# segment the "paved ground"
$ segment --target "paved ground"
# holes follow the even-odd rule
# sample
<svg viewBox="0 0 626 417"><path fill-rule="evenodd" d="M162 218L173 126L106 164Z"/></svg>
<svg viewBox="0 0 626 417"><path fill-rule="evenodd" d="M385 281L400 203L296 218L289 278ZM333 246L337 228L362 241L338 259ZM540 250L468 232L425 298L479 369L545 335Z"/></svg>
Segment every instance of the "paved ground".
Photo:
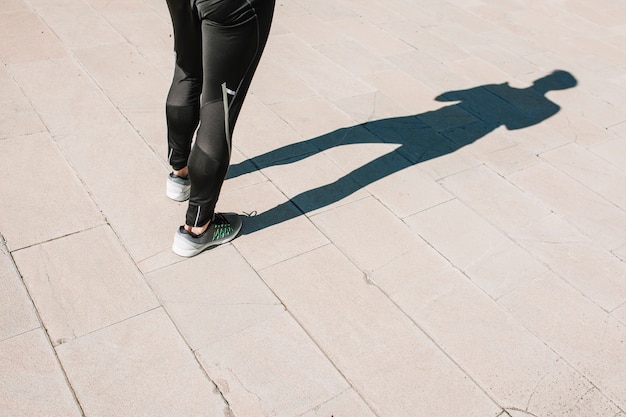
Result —
<svg viewBox="0 0 626 417"><path fill-rule="evenodd" d="M172 37L165 0L0 0L0 231L4 238L0 248L0 416L61 417L178 416L427 417L626 416L626 2L622 0L447 0L279 0L270 42L235 132L235 157L218 209L246 214L244 234L232 243L186 261L168 249L186 208L165 198L164 100L172 71Z"/></svg>

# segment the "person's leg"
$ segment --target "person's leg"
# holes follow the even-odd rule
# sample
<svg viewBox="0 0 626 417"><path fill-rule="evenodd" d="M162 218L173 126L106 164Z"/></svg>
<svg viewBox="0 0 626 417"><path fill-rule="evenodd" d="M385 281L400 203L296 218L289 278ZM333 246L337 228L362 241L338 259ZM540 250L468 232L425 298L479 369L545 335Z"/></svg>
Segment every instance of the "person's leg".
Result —
<svg viewBox="0 0 626 417"><path fill-rule="evenodd" d="M175 173L182 177L186 177L187 165L193 136L198 125L199 119L200 96L202 85L202 48L200 19L188 0L167 0L174 31L174 47L176 58L173 80L167 97L166 106L167 135L168 143L168 161Z"/></svg>
<svg viewBox="0 0 626 417"><path fill-rule="evenodd" d="M213 218L216 203L229 166L231 147L230 139L244 99L268 37L274 8L274 0L231 0L227 2L210 0L196 2L198 14L201 19L203 72L202 101L199 113L200 124L189 159L189 174L191 181L191 193L186 218L186 230L202 233Z"/></svg>

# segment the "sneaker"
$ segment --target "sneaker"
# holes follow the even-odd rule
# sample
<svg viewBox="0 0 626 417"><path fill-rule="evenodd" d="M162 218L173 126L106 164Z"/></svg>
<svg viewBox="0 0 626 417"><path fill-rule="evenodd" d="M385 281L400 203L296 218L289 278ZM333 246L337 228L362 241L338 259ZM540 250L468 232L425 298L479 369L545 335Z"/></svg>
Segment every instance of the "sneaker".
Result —
<svg viewBox="0 0 626 417"><path fill-rule="evenodd" d="M175 173L170 173L167 179L166 186L166 195L171 199L180 202L188 200L190 195L190 189L191 185L189 177L180 177L174 174Z"/></svg>
<svg viewBox="0 0 626 417"><path fill-rule="evenodd" d="M224 213L218 214L216 213L213 220L205 232L196 236L185 230L184 226L181 226L175 235L172 248L173 252L180 256L187 257L195 256L205 250L233 240L241 230L242 222L239 216L235 213Z"/></svg>

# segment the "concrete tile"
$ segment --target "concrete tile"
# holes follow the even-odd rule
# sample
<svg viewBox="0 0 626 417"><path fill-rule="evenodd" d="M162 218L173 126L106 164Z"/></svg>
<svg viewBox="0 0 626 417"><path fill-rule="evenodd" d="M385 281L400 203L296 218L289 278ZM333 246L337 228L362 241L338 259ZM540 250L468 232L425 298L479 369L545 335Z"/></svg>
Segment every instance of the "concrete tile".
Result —
<svg viewBox="0 0 626 417"><path fill-rule="evenodd" d="M483 85L495 83L503 83L511 80L511 76L499 68L494 65L489 61L476 56L468 56L468 57L448 63L449 70L453 73L458 74L462 74L463 78L468 79L468 85Z"/></svg>
<svg viewBox="0 0 626 417"><path fill-rule="evenodd" d="M167 132L165 110L165 105L151 105L142 106L135 108L126 108L122 109L122 113L132 127L146 143L157 157L165 164L167 164L168 153Z"/></svg>
<svg viewBox="0 0 626 417"><path fill-rule="evenodd" d="M540 51L548 51L548 46L543 43L538 43L534 40L524 37L520 37L509 31L507 27L508 22L498 22L498 28L489 31L483 34L483 36L489 39L504 49L519 56L524 57L537 53ZM553 17L558 20L558 15ZM490 19L489 20L495 23L497 23Z"/></svg>
<svg viewBox="0 0 626 417"><path fill-rule="evenodd" d="M389 208L394 214L400 218L405 218L416 213L435 206L450 200L453 198L445 189L417 167L413 166L383 178L367 187L367 190Z"/></svg>
<svg viewBox="0 0 626 417"><path fill-rule="evenodd" d="M462 150L460 151L456 151L452 148L448 153L443 153L430 159L419 162L418 168L435 180L439 180L449 176L480 165L482 162L470 153ZM429 158L428 154L424 157Z"/></svg>
<svg viewBox="0 0 626 417"><path fill-rule="evenodd" d="M507 179L524 191L533 195L561 217L574 225L597 244L609 250L619 247L626 241L626 214L614 205L571 178L546 163L542 163L509 175Z"/></svg>
<svg viewBox="0 0 626 417"><path fill-rule="evenodd" d="M509 250L514 250L515 246L504 234L483 219L461 202L455 199L409 217L405 221L412 229L457 267L464 270L492 257L498 253Z"/></svg>
<svg viewBox="0 0 626 417"><path fill-rule="evenodd" d="M269 181L264 183L240 189L221 196L217 208L222 211L235 211L239 213L248 213L251 217L244 218L242 235L232 243L256 271L260 270L266 267L314 249L328 243L328 239L289 201Z"/></svg>
<svg viewBox="0 0 626 417"><path fill-rule="evenodd" d="M52 4L44 0L28 0L31 5L63 43L70 49L89 47L109 43L123 42L124 38L112 28L108 22L83 0L61 0ZM72 13L67 13L67 10L72 10Z"/></svg>
<svg viewBox="0 0 626 417"><path fill-rule="evenodd" d="M433 100L437 93L432 88L419 80L400 70L390 70L368 75L361 77L367 82L376 90L389 97L406 112L404 115L415 115L430 110L439 105Z"/></svg>
<svg viewBox="0 0 626 417"><path fill-rule="evenodd" d="M338 25L331 23L313 14L293 14L284 16L280 23L292 33L309 45L314 46L329 44L334 44L343 41L343 37L337 28ZM314 10L316 11L322 8L315 7Z"/></svg>
<svg viewBox="0 0 626 417"><path fill-rule="evenodd" d="M442 257L437 261L435 251L428 249L409 257L404 257L373 274L372 278L408 316L412 318L445 352L500 404L531 411L537 406L542 412L534 415L560 415L572 404L563 400L565 396L572 400L592 389L592 385L527 330L510 314L457 270L446 264ZM493 340L506 340L507 348L503 350L501 345ZM435 268L425 265L431 263L439 266ZM540 400L534 396L542 396Z"/></svg>
<svg viewBox="0 0 626 417"><path fill-rule="evenodd" d="M83 134L107 130L125 120L88 75L72 58L50 60L15 64L9 66L10 71L51 133L57 136L67 134Z"/></svg>
<svg viewBox="0 0 626 417"><path fill-rule="evenodd" d="M15 250L102 224L104 220L88 194L49 135L43 133L18 138L8 139L0 141L0 153L6 163L11 165L11 169L6 171L3 180L0 184L0 195L16 197L0 199L0 227L10 249ZM24 233L26 226L30 232Z"/></svg>
<svg viewBox="0 0 626 417"><path fill-rule="evenodd" d="M479 45L475 46L471 46L468 48L472 56L475 56L485 60L510 76L511 78L515 78L521 75L536 71L537 67L527 60L499 47L490 45L488 46Z"/></svg>
<svg viewBox="0 0 626 417"><path fill-rule="evenodd" d="M369 19L359 17L357 18L351 18L340 20L335 23L339 31L343 34L344 38L357 42L377 56L382 57L404 53L412 51L414 49L396 37L374 24Z"/></svg>
<svg viewBox="0 0 626 417"><path fill-rule="evenodd" d="M619 123L615 125L610 127L608 130L616 136L622 139L626 137L626 120L625 122Z"/></svg>
<svg viewBox="0 0 626 417"><path fill-rule="evenodd" d="M144 275L158 270L184 261L185 258L182 258L174 253L171 249L171 244L158 252L136 263L137 267ZM183 223L184 219L180 221Z"/></svg>
<svg viewBox="0 0 626 417"><path fill-rule="evenodd" d="M321 0L314 5L309 2L300 0L296 0L293 4L298 4L302 10L312 14L324 21L328 21L332 22L336 20L348 17L355 17L357 14L346 4L329 0ZM296 11L296 13L292 12L292 14L298 14Z"/></svg>
<svg viewBox="0 0 626 417"><path fill-rule="evenodd" d="M247 328L269 320L284 311L284 307L245 260L230 244L208 251L202 255L153 272L145 276L179 330L194 350L227 338Z"/></svg>
<svg viewBox="0 0 626 417"><path fill-rule="evenodd" d="M12 137L44 132L46 128L28 100L4 66L0 70L0 140Z"/></svg>
<svg viewBox="0 0 626 417"><path fill-rule="evenodd" d="M597 8L591 7L583 2L577 1L571 4L565 5L565 9L570 12L585 18L589 21L593 22L602 26L611 26L615 24L619 24L619 16L623 16L623 11L619 9L616 9L612 2L604 2Z"/></svg>
<svg viewBox="0 0 626 417"><path fill-rule="evenodd" d="M11 12L18 11L31 10L27 4L24 0L0 0L1 9L6 13Z"/></svg>
<svg viewBox="0 0 626 417"><path fill-rule="evenodd" d="M443 62L450 62L466 58L471 55L460 45L457 45L442 38L423 27L416 27L415 20L406 20L385 23L382 28L412 46Z"/></svg>
<svg viewBox="0 0 626 417"><path fill-rule="evenodd" d="M115 105L120 109L153 108L163 109L168 90L170 86L170 80L165 78L154 69L134 47L127 43L115 43L117 44L100 45L88 48L75 49L74 53L80 62Z"/></svg>
<svg viewBox="0 0 626 417"><path fill-rule="evenodd" d="M626 166L626 135L609 141L589 149L590 151L619 168ZM626 122L624 126L626 129Z"/></svg>
<svg viewBox="0 0 626 417"><path fill-rule="evenodd" d="M55 345L63 343L141 313L158 305L149 288L113 232L107 225L22 250L14 253L15 260L51 339ZM98 242L97 246L92 242Z"/></svg>
<svg viewBox="0 0 626 417"><path fill-rule="evenodd" d="M253 163L251 160L245 158L237 148L233 148L231 154L231 159L229 168L221 193L225 194L250 186L259 184L268 180Z"/></svg>
<svg viewBox="0 0 626 417"><path fill-rule="evenodd" d="M530 167L541 162L535 153L518 144L510 147L494 151L485 155L481 158L485 165L492 169L500 175L505 176Z"/></svg>
<svg viewBox="0 0 626 417"><path fill-rule="evenodd" d="M314 97L318 94L303 80L294 72L280 64L269 59L262 59L254 76L250 89L250 94L264 103L268 105L282 102L295 101Z"/></svg>
<svg viewBox="0 0 626 417"><path fill-rule="evenodd" d="M70 135L58 139L61 146L105 216L114 229L133 258L138 263L170 247L176 229L184 222L185 204L173 202L165 196L165 186L167 171L163 163L135 131L127 124L112 126L102 132L93 132L88 136Z"/></svg>
<svg viewBox="0 0 626 417"><path fill-rule="evenodd" d="M374 92L366 94L340 99L334 102L336 106L349 116L357 123L363 123L396 116L403 113L402 109L390 98L379 92Z"/></svg>
<svg viewBox="0 0 626 417"><path fill-rule="evenodd" d="M456 73L450 70L447 63L435 58L420 50L409 52L386 57L396 68L405 72L414 78L419 80L430 87L432 90L441 91L458 88L460 83L466 82L466 78L460 73Z"/></svg>
<svg viewBox="0 0 626 417"><path fill-rule="evenodd" d="M112 1L106 2L94 0L90 2L94 7L127 41L131 45L137 48L141 55L169 81L173 73L174 58L173 49L173 31L166 3L163 7L168 19L163 19L158 10L151 10L139 1L131 3L119 1Z"/></svg>
<svg viewBox="0 0 626 417"><path fill-rule="evenodd" d="M353 126L337 130L311 140L317 150L327 157L346 174L352 176L362 184L366 185L390 172L403 167L410 163L407 159L397 154L393 155L398 146L397 142L401 141L388 125L392 121L378 120L363 125ZM381 170L372 173L364 172L361 168L378 164ZM385 161L380 166L378 161ZM379 127L382 123L385 127Z"/></svg>
<svg viewBox="0 0 626 417"><path fill-rule="evenodd" d="M342 67L350 73L358 77L364 75L392 69L395 67L387 61L373 54L366 46L363 46L355 41L347 41L337 42L330 44L317 45L316 49L331 60Z"/></svg>
<svg viewBox="0 0 626 417"><path fill-rule="evenodd" d="M623 166L607 164L605 160L597 156L591 152L576 144L571 144L543 154L542 153L541 158L569 176L583 184L603 197L608 201L626 210L626 194L624 192L626 181L626 171Z"/></svg>
<svg viewBox="0 0 626 417"><path fill-rule="evenodd" d="M622 359L626 353L623 342L626 332L626 327L615 320L564 282L549 272L527 287L503 297L500 302L532 332L540 338L553 350L593 383L601 392L623 409L626 401L626 395L622 377L625 364Z"/></svg>
<svg viewBox="0 0 626 417"><path fill-rule="evenodd" d="M365 271L373 271L390 262L396 258L424 244L423 240L412 231L376 199L370 197L321 213L312 217L313 222L323 231L326 236L361 269Z"/></svg>
<svg viewBox="0 0 626 417"><path fill-rule="evenodd" d="M457 45L463 45L467 48L477 45L483 45L492 41L490 32L498 28L486 20L464 10L465 8L453 6L447 10L440 13L447 15L444 22L428 29L434 34L447 41ZM474 23L469 21L474 19Z"/></svg>
<svg viewBox="0 0 626 417"><path fill-rule="evenodd" d="M129 415L136 416L170 416L174 414L189 416L214 416L229 415L228 406L199 366L191 352L165 313L159 308L58 347L57 352L86 415L95 416Z"/></svg>
<svg viewBox="0 0 626 417"><path fill-rule="evenodd" d="M521 191L505 179L484 165L444 178L440 183L443 187L470 207L480 215L501 230L510 231L524 226L533 221L550 214L550 210L534 197Z"/></svg>
<svg viewBox="0 0 626 417"><path fill-rule="evenodd" d="M399 10L392 7L385 7L387 6L391 6L391 4L385 5L374 2L369 3L350 1L351 0L342 2L344 6L343 8L347 9L348 13L344 13L343 16L339 15L338 18L353 17L363 17L376 24L376 23L399 19L402 16ZM335 4L337 2L331 2L325 0L325 3Z"/></svg>
<svg viewBox="0 0 626 417"><path fill-rule="evenodd" d="M270 37L264 56L264 60L272 60L285 68L289 68L312 89L325 98L331 100L372 92L372 88L346 71L341 67L318 52L310 45L291 34Z"/></svg>
<svg viewBox="0 0 626 417"><path fill-rule="evenodd" d="M326 156L322 153L318 153L303 159L299 158L293 161L286 161L282 164L264 169L263 174L295 204L300 210L310 215L369 196L370 194L360 186L357 179L345 173Z"/></svg>
<svg viewBox="0 0 626 417"><path fill-rule="evenodd" d="M585 79L585 86L588 91L618 108L624 108L626 105L626 98L623 96L626 95L626 86L623 80L620 76L614 78L612 77L607 76L594 78L589 77ZM625 39L621 39L623 43Z"/></svg>
<svg viewBox="0 0 626 417"><path fill-rule="evenodd" d="M557 114L538 125L536 125L529 129L519 130L515 132L514 138L522 147L535 155L566 145L575 141L575 137L566 135L568 133L563 133L549 124L562 113Z"/></svg>
<svg viewBox="0 0 626 417"><path fill-rule="evenodd" d="M599 417L609 415L614 415L617 417L623 417L624 414L616 404L605 396L600 390L594 387L584 394L579 398L572 398L571 405L568 410L564 414L565 416L570 415L595 416Z"/></svg>
<svg viewBox="0 0 626 417"><path fill-rule="evenodd" d="M244 103L235 129L233 133L233 146L239 150L247 158L259 158L258 164L262 165L266 163L288 158L313 151L314 147L308 146L286 147L300 142L304 139L297 131L256 97L249 95Z"/></svg>
<svg viewBox="0 0 626 417"><path fill-rule="evenodd" d="M497 406L453 363L375 286L333 245L329 245L262 271L261 275L295 317L348 380L353 388L366 400L377 415L403 416L414 415L445 416L462 414L479 416L495 415Z"/></svg>
<svg viewBox="0 0 626 417"><path fill-rule="evenodd" d="M309 411L301 415L300 417L326 417L330 415L334 417L341 417L355 415L366 417L372 417L376 416L363 400L353 389L349 389L326 402L315 407Z"/></svg>
<svg viewBox="0 0 626 417"><path fill-rule="evenodd" d="M626 325L626 304L623 304L623 305L611 312L611 316L622 324L622 325Z"/></svg>
<svg viewBox="0 0 626 417"><path fill-rule="evenodd" d="M593 416L597 417L608 416L622 417L622 413L619 413L619 408L596 388L589 385L590 383L579 374L577 373L571 376L563 375L560 381L546 379L542 381L542 385L538 387L525 411L513 409L507 409L505 414L501 417L526 417L530 415L546 415L567 417L572 416ZM547 397L551 394L550 389L544 390L543 384L550 382L558 383L568 387L570 391L562 394L560 397L554 398ZM564 380L565 377L569 377L569 380ZM558 404L554 404L557 400Z"/></svg>
<svg viewBox="0 0 626 417"><path fill-rule="evenodd" d="M267 321L247 328L231 336L197 350L198 357L209 376L213 379L228 402L234 415L249 416L294 416L302 414L317 405L337 396L348 388L348 384L328 359L289 314L285 312Z"/></svg>
<svg viewBox="0 0 626 417"><path fill-rule="evenodd" d="M439 275L448 276L456 270L452 264L432 247L428 245L424 245L398 257L391 262L372 272L367 274L367 279L380 288L391 298L392 298L408 289L417 288L423 283L427 283Z"/></svg>
<svg viewBox="0 0 626 417"><path fill-rule="evenodd" d="M466 145L462 150L470 153L478 158L476 159L484 160L486 156L493 154L495 152L501 151L510 148L518 143L514 134L511 134L502 130L504 129L497 129L497 130L477 139L473 142ZM442 132L442 134L448 137L449 135L447 131Z"/></svg>
<svg viewBox="0 0 626 417"><path fill-rule="evenodd" d="M6 64L31 61L45 60L64 57L68 55L66 50L63 45L45 23L41 21L38 15L27 9L10 11L2 6L0 32L0 59ZM8 7L12 7L9 3Z"/></svg>
<svg viewBox="0 0 626 417"><path fill-rule="evenodd" d="M626 301L626 284L621 277L626 276L626 265L618 258L608 251L601 248L596 245L574 228L555 215L551 215L530 224L515 233L514 238L540 261L545 264L553 271L587 297L592 300L607 311L611 311Z"/></svg>
<svg viewBox="0 0 626 417"><path fill-rule="evenodd" d="M40 327L40 325L35 309L16 268L11 255L7 248L2 236L0 234L0 344L4 340L36 328Z"/></svg>
<svg viewBox="0 0 626 417"><path fill-rule="evenodd" d="M280 118L284 120L304 138L311 138L329 133L337 129L353 125L354 121L331 103L325 99L317 97L296 102L283 102L272 105L270 109L277 114Z"/></svg>
<svg viewBox="0 0 626 417"><path fill-rule="evenodd" d="M607 102L600 98L584 92L583 89L575 92L572 91L569 95L565 96L565 92L560 92L562 97L563 103L569 102L567 110L570 114L570 118L575 119L588 120L600 128L606 129L624 121L625 117L623 109L615 106Z"/></svg>
<svg viewBox="0 0 626 417"><path fill-rule="evenodd" d="M53 350L50 346L43 329L37 329L0 342L0 399L0 408L4 415L14 417L78 417L83 415L69 387Z"/></svg>

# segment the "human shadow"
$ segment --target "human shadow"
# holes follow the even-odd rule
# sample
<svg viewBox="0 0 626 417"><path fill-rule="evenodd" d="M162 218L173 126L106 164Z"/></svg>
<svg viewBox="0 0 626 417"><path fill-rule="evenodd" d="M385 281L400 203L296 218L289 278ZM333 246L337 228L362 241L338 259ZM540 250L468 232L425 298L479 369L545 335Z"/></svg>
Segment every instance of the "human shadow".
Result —
<svg viewBox="0 0 626 417"><path fill-rule="evenodd" d="M376 181L419 163L451 153L480 139L500 126L513 130L521 129L538 124L557 113L561 108L546 97L546 92L571 88L577 86L577 81L568 71L558 70L537 80L528 88L514 88L507 83L483 85L464 90L447 92L436 97L436 101L457 103L416 115L383 119L336 130L330 133L280 148L231 166L229 170L228 179L268 167L294 163L320 152L343 145L374 143L383 143L401 145L395 149L348 173L334 182L302 192L286 202L264 212L252 215L245 221L243 234L247 234L274 225L327 206L344 198Z"/></svg>

